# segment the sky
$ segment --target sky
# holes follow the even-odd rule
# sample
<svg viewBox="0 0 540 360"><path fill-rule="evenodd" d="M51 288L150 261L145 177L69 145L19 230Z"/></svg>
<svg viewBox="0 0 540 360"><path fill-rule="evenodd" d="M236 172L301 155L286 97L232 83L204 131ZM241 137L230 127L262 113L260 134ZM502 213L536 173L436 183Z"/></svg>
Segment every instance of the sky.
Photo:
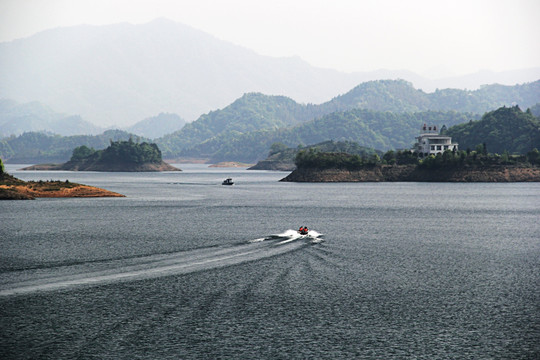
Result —
<svg viewBox="0 0 540 360"><path fill-rule="evenodd" d="M383 69L394 70L409 70L432 79L468 74L482 70L501 71L540 67L540 0L344 0L80 0L0 0L0 43L26 37L46 29L84 24L103 25L124 22L135 24L145 23L159 17L164 17L209 33L220 39L249 48L262 55L281 57L297 56L315 66L349 72L359 72Z"/></svg>

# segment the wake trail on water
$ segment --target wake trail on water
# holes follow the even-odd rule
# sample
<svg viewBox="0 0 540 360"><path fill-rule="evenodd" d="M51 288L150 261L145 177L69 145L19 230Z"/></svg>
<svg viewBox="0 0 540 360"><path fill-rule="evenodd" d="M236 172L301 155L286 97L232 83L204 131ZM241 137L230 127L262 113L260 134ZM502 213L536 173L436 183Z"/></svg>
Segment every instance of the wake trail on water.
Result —
<svg viewBox="0 0 540 360"><path fill-rule="evenodd" d="M245 243L221 247L211 247L166 254L162 254L118 260L105 261L100 264L101 270L94 270L95 262L74 266L60 266L48 268L38 274L32 270L24 270L2 274L2 280L0 286L0 297L29 294L39 292L60 290L83 286L91 286L122 282L156 278L173 275L179 275L219 268L262 259L287 253L302 248L317 239L321 235L313 231L314 238L310 234L303 236L291 229L281 234L250 240ZM304 239L309 241L294 241Z"/></svg>

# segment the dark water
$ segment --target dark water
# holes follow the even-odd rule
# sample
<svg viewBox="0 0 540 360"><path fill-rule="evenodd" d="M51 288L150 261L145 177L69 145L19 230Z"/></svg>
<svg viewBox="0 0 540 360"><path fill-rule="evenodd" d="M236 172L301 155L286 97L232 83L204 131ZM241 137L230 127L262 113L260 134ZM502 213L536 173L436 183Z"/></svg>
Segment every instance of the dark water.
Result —
<svg viewBox="0 0 540 360"><path fill-rule="evenodd" d="M35 201L0 202L0 358L97 359L308 359L363 359L411 358L430 359L535 359L540 357L540 184L432 184L410 183L378 184L296 184L276 182L287 174L210 168L182 165L183 173L137 174L18 172L8 169L23 179L66 179L103 187L129 196L121 199L39 199ZM324 234L322 242L271 236L302 225ZM218 184L231 175L237 184L229 188Z"/></svg>

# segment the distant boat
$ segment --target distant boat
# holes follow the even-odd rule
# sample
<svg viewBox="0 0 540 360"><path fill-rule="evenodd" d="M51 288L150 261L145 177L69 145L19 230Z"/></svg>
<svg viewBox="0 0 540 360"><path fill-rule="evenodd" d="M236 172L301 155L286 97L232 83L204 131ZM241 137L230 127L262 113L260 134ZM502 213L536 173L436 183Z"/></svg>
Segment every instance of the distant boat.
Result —
<svg viewBox="0 0 540 360"><path fill-rule="evenodd" d="M232 180L232 178L229 178L225 179L222 183L222 185L232 185L235 183Z"/></svg>

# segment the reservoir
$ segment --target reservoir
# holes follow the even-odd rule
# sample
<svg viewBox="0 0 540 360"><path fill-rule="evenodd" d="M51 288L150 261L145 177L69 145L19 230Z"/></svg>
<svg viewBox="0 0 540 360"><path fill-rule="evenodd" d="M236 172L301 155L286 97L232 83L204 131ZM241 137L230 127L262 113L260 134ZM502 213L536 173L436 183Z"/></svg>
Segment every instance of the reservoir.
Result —
<svg viewBox="0 0 540 360"><path fill-rule="evenodd" d="M540 183L279 183L288 173L237 169L209 168L205 165L176 164L185 171L166 173L126 173L17 171L24 165L7 165L6 170L22 180L67 180L100 187L123 194L127 198L45 199L0 202L0 358L5 359L296 359L481 358L504 359L531 359L540 357ZM319 239L283 237L304 225L321 235ZM229 176L234 182L233 187L220 185Z"/></svg>

